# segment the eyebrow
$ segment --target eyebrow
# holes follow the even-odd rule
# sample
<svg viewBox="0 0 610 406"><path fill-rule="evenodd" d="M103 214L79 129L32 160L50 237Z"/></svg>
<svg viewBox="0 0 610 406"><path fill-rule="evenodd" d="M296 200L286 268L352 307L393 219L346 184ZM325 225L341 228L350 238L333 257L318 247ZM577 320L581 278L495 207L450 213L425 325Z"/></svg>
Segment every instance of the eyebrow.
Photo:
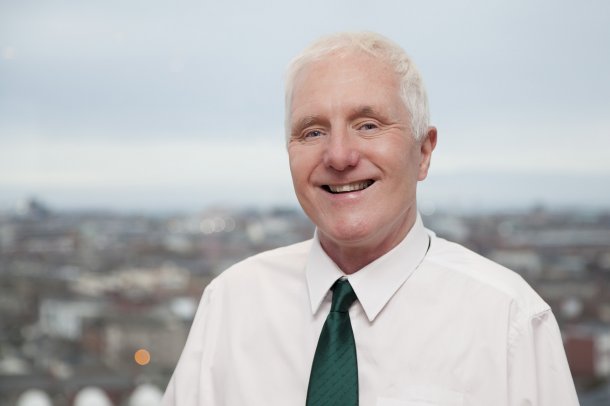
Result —
<svg viewBox="0 0 610 406"><path fill-rule="evenodd" d="M359 107L354 109L353 112L357 115L376 115L377 112L376 111L373 107L364 105L366 106L361 106Z"/></svg>
<svg viewBox="0 0 610 406"><path fill-rule="evenodd" d="M300 118L291 128L291 133L294 133L310 126L320 121L321 120L320 116L311 115Z"/></svg>
<svg viewBox="0 0 610 406"><path fill-rule="evenodd" d="M382 113L378 110L372 106L367 105L363 105L354 108L350 111L349 116L350 119L356 119L354 118L365 116L374 117L384 122L388 122L392 120L386 115ZM300 118L291 128L291 134L306 128L310 126L325 120L324 118L318 115L310 115Z"/></svg>
<svg viewBox="0 0 610 406"><path fill-rule="evenodd" d="M378 110L371 106L363 105L353 109L349 117L355 118L363 116L368 116L377 118L383 121L388 121L391 119L387 115L382 113Z"/></svg>

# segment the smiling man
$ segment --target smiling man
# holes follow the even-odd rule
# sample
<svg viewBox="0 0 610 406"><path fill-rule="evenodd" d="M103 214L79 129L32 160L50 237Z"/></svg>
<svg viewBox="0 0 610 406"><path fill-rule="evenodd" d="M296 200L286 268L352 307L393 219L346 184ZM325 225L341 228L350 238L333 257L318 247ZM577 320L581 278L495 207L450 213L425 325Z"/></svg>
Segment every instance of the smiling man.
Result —
<svg viewBox="0 0 610 406"><path fill-rule="evenodd" d="M432 152L436 143L436 128L412 128L409 110L401 98L399 78L389 63L361 50L347 50L307 64L293 73L291 100L287 100L289 131L288 149L292 176L296 193L302 207L318 228L318 237L323 248L343 272L351 274L383 255L404 239L416 220L416 183L426 178ZM411 79L419 79L413 70Z"/></svg>
<svg viewBox="0 0 610 406"><path fill-rule="evenodd" d="M320 39L293 60L288 73L286 91L286 134L291 173L298 201L317 227L313 240L259 254L231 267L207 286L182 355L164 397L164 405L336 405L480 405L578 405L558 328L550 308L518 275L458 245L443 240L424 228L416 206L416 184L426 178L437 139L436 129L429 125L426 93L418 71L402 49L384 37L370 33L343 33Z"/></svg>

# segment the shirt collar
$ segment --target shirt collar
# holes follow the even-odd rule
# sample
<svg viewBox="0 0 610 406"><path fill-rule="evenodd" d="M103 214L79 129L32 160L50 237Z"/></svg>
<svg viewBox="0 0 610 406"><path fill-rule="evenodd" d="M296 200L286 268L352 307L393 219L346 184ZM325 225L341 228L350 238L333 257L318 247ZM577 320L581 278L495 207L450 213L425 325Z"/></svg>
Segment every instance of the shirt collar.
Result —
<svg viewBox="0 0 610 406"><path fill-rule="evenodd" d="M347 276L367 316L368 320L372 322L398 289L409 277L425 257L429 244L429 237L418 212L415 223L405 238L395 247L387 253L355 273ZM326 253L321 246L316 231L306 266L306 276L312 313L316 313L332 285L338 278L346 276Z"/></svg>

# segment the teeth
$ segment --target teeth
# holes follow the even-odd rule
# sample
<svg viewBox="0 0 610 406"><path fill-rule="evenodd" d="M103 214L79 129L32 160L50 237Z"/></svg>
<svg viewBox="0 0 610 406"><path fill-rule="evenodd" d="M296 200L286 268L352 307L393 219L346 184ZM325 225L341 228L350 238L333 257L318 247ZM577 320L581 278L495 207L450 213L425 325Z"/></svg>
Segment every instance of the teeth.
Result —
<svg viewBox="0 0 610 406"><path fill-rule="evenodd" d="M357 191L365 189L370 186L374 182L371 180L366 180L368 181L357 182L349 184L343 185L328 185L329 190L334 193L341 193L348 192Z"/></svg>

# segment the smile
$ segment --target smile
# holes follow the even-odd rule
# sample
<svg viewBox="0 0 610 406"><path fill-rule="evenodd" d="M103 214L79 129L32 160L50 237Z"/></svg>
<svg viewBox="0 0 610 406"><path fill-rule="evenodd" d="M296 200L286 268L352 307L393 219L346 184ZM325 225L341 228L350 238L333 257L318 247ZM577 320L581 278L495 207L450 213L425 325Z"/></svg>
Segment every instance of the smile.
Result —
<svg viewBox="0 0 610 406"><path fill-rule="evenodd" d="M343 185L324 185L321 187L328 192L336 194L337 193L345 193L363 190L370 186L375 182L372 180L368 180L364 181L360 181Z"/></svg>

